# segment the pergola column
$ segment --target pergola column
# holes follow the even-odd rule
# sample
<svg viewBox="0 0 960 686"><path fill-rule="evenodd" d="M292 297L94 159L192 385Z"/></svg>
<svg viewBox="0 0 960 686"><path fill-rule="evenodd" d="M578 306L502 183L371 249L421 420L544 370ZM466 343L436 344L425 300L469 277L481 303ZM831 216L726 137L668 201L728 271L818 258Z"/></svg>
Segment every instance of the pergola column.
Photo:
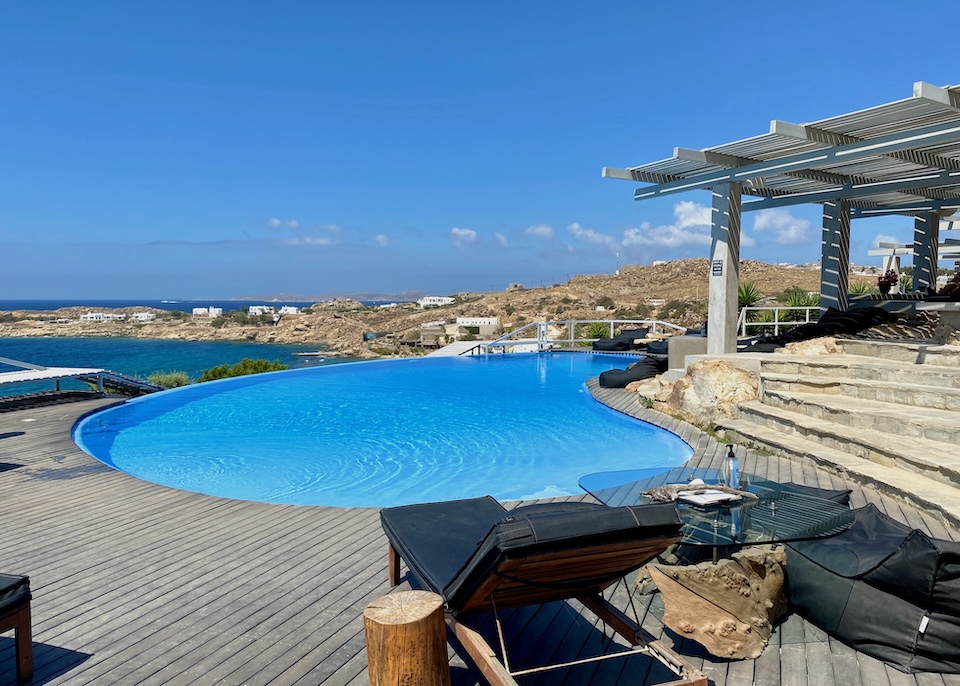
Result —
<svg viewBox="0 0 960 686"><path fill-rule="evenodd" d="M850 203L846 200L823 202L820 304L821 312L825 312L829 306L843 311L848 307L850 236Z"/></svg>
<svg viewBox="0 0 960 686"><path fill-rule="evenodd" d="M936 288L938 261L939 227L940 219L939 212L926 212L915 217L913 248L914 254L913 277L913 290L924 290L928 287Z"/></svg>
<svg viewBox="0 0 960 686"><path fill-rule="evenodd" d="M737 335L738 301L742 188L740 183L729 183L712 187L711 244L711 259L710 266L707 353L713 355L736 353Z"/></svg>

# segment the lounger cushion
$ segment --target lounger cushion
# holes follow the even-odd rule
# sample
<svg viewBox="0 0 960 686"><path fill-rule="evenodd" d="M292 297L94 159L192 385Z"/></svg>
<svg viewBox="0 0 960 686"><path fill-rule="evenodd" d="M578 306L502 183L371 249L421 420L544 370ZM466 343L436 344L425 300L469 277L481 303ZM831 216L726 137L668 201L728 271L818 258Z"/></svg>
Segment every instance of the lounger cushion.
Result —
<svg viewBox="0 0 960 686"><path fill-rule="evenodd" d="M547 503L516 508L508 513L491 497L383 509L381 513L381 521L388 538L424 587L443 596L449 609L456 611L491 574L504 557L523 557L529 554L568 550L576 546L587 547L612 542L629 542L664 536L677 535L682 525L674 503L614 508L592 503L572 502Z"/></svg>
<svg viewBox="0 0 960 686"><path fill-rule="evenodd" d="M381 511L381 524L388 538L415 576L425 588L442 595L443 589L475 552L481 542L495 524L508 513L493 497L486 497L386 508Z"/></svg>
<svg viewBox="0 0 960 686"><path fill-rule="evenodd" d="M609 370L600 374L599 379L599 386L607 388L625 388L630 382L651 378L666 371L667 364L666 360L658 360L653 358L645 357L624 370L619 369Z"/></svg>
<svg viewBox="0 0 960 686"><path fill-rule="evenodd" d="M0 574L0 617L8 611L20 605L31 598L29 583L29 577L23 576Z"/></svg>
<svg viewBox="0 0 960 686"><path fill-rule="evenodd" d="M593 343L593 350L610 351L625 351L633 349L643 348L647 344L637 343L633 341L646 338L649 332L649 328L640 328L636 329L627 329L622 331L614 338L605 338L599 339Z"/></svg>

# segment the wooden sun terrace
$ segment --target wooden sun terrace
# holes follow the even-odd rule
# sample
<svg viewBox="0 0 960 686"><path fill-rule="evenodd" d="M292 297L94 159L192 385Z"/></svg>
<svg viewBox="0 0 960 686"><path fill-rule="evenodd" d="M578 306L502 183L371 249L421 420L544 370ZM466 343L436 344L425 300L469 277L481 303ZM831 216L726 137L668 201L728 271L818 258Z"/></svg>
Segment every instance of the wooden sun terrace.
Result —
<svg viewBox="0 0 960 686"><path fill-rule="evenodd" d="M388 592L387 545L375 510L274 505L218 498L152 485L108 468L80 451L69 437L77 417L113 401L89 400L70 404L24 409L0 414L0 571L31 576L35 684L122 684L184 686L195 684L367 685L362 612L368 601ZM671 644L718 685L863 686L960 686L960 676L930 674L906 675L842 645L794 614L777 626L768 649L755 661L727 661L709 656L700 646L662 629L659 595L632 598L642 627ZM513 661L520 666L575 659L607 648L600 628L561 603L502 612ZM960 534L932 516L875 491L848 484L812 466L747 452L741 468L771 479L831 488L852 487L854 507L873 502L887 514L939 537L960 540ZM646 657L636 656L523 677L521 684L644 684L662 682L668 677ZM718 466L726 448L692 426L639 407L630 393L593 387L605 403L677 433L695 447L694 466ZM0 634L0 685L14 684L13 635ZM484 684L476 669L450 649L454 685ZM621 588L614 602L629 607L627 592Z"/></svg>

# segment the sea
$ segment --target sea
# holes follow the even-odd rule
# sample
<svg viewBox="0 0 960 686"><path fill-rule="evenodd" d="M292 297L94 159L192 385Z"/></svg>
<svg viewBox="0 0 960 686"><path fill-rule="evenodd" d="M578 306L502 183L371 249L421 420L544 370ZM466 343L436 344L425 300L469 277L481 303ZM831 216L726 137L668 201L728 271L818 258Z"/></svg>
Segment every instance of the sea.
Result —
<svg viewBox="0 0 960 686"><path fill-rule="evenodd" d="M192 341L81 337L74 338L48 337L18 338L0 338L0 357L40 366L57 367L84 367L104 369L135 378L147 379L154 372L184 371L194 380L207 369L224 364L235 364L245 358L277 361L291 368L301 368L355 361L351 358L322 356L323 347L316 345L288 345L227 341ZM52 390L52 382L0 385L0 397ZM62 381L61 388L87 388L82 382ZM15 371L15 367L0 363L0 372ZM303 356L296 353L321 352L320 356Z"/></svg>
<svg viewBox="0 0 960 686"><path fill-rule="evenodd" d="M65 308L73 308L106 309L142 307L174 311L178 310L191 313L194 307L220 307L225 312L233 310L245 310L252 305L266 305L278 308L284 306L294 306L302 309L314 305L317 301L238 300L197 299L177 300L159 300L129 299L125 300L105 299L70 300L60 299L52 300L30 299L20 300L0 300L0 311L25 310L50 311ZM395 301L368 300L370 301L360 301L363 305L373 306Z"/></svg>

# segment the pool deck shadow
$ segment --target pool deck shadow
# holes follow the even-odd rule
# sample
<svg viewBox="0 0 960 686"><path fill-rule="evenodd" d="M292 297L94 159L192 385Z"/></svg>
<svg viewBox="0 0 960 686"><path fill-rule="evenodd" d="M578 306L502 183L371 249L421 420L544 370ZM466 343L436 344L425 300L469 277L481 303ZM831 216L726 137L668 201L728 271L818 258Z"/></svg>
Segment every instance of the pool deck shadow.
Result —
<svg viewBox="0 0 960 686"><path fill-rule="evenodd" d="M113 400L88 401L0 413L0 462L19 466L0 473L0 571L31 576L36 679L39 684L124 684L186 686L190 684L367 685L362 611L369 601L388 592L386 543L376 509L288 506L222 499L150 484L105 467L72 444L69 431L78 417ZM830 639L794 614L777 627L771 644L758 660L728 661L707 656L700 646L662 629L659 595L634 597L637 612L645 629L669 642L720 686L766 685L960 686L960 677L934 674L905 675ZM563 604L513 610L508 623L512 645L521 659L534 663L551 656L572 659L603 646L601 630ZM936 517L797 462L747 452L742 469L769 478L831 488L852 487L854 507L872 502L889 515L939 537L960 540L960 532L945 527ZM665 679L643 657L630 657L521 679L522 684L649 684ZM693 466L719 466L726 447L689 425L645 409L644 418L678 434L694 447ZM449 652L454 685L485 684L476 670L452 647ZM0 636L0 686L14 683L12 641ZM621 588L618 599L627 602L627 591Z"/></svg>

